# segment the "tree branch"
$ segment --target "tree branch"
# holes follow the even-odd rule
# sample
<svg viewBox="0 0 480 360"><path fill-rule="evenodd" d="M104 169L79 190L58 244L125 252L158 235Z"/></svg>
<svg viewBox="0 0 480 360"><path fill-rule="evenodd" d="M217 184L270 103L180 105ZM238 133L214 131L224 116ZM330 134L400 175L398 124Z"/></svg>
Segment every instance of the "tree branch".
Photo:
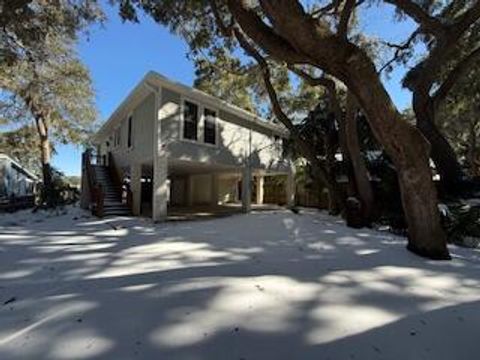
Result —
<svg viewBox="0 0 480 360"><path fill-rule="evenodd" d="M228 0L227 3L229 10L244 32L257 44L265 51L274 57L293 63L298 63L303 61L304 57L297 53L295 49L280 36L275 33L271 27L267 26L257 14L242 1L234 0Z"/></svg>
<svg viewBox="0 0 480 360"><path fill-rule="evenodd" d="M337 33L341 38L346 39L347 39L348 35L348 28L350 19L353 11L357 5L357 4L356 0L346 0L342 11L340 15L340 17L339 24L337 29Z"/></svg>
<svg viewBox="0 0 480 360"><path fill-rule="evenodd" d="M287 65L288 69L304 79L310 86L322 86L326 89L329 98L330 106L330 111L334 113L337 120L339 122L343 119L343 112L337 97L337 91L335 82L333 79L323 76L315 78L298 68L293 65Z"/></svg>
<svg viewBox="0 0 480 360"><path fill-rule="evenodd" d="M297 128L283 110L274 87L271 81L271 72L267 61L238 28L234 28L234 34L240 45L245 51L250 56L256 60L260 67L265 86L272 106L273 111L278 120L289 130L290 134L300 148L303 154L311 164L319 178L326 183L329 183L327 173L318 163L319 161L312 147L303 136L302 136Z"/></svg>
<svg viewBox="0 0 480 360"><path fill-rule="evenodd" d="M224 23L219 10L218 7L216 0L209 0L209 4L211 8L215 18L216 23L220 31L225 37L229 38L233 36L233 22L229 25L228 26Z"/></svg>
<svg viewBox="0 0 480 360"><path fill-rule="evenodd" d="M396 44L388 42L384 42L384 43L387 47L394 48L395 50L394 54L391 59L384 64L377 73L381 73L387 68L399 59L403 51L404 51L408 50L411 46L416 37L420 34L418 30L416 30L401 44Z"/></svg>
<svg viewBox="0 0 480 360"><path fill-rule="evenodd" d="M469 10L468 10L457 18L453 26L452 25L452 30L457 33L462 34L475 22L480 18L480 0L477 0L474 5L471 6Z"/></svg>
<svg viewBox="0 0 480 360"><path fill-rule="evenodd" d="M320 17L324 15L333 14L337 13L339 7L342 0L333 0L332 2L311 12L312 17Z"/></svg>
<svg viewBox="0 0 480 360"><path fill-rule="evenodd" d="M291 64L286 65L290 71L301 77L311 86L323 86L327 88L334 89L335 89L335 85L334 81L323 76L319 77L316 78L307 73Z"/></svg>
<svg viewBox="0 0 480 360"><path fill-rule="evenodd" d="M399 9L419 24L420 28L425 32L429 33L436 36L443 36L445 32L445 27L438 18L433 17L420 6L414 2L410 0L384 0L385 2L393 5Z"/></svg>
<svg viewBox="0 0 480 360"><path fill-rule="evenodd" d="M470 67L474 61L479 59L480 55L480 47L478 47L468 55L461 60L449 73L446 78L438 89L432 97L433 104L436 110L446 97L451 89L455 84L459 78L463 76L470 68Z"/></svg>

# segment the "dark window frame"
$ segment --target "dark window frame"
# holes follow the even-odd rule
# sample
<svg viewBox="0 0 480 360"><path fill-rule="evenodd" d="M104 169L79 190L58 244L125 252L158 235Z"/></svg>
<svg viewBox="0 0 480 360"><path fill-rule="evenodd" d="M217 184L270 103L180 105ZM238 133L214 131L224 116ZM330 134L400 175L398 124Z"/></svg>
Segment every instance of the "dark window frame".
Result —
<svg viewBox="0 0 480 360"><path fill-rule="evenodd" d="M114 132L114 147L116 148L120 147L121 143L121 127L117 127Z"/></svg>
<svg viewBox="0 0 480 360"><path fill-rule="evenodd" d="M133 122L133 116L131 115L129 115L127 119L127 148L132 148L133 144Z"/></svg>
<svg viewBox="0 0 480 360"><path fill-rule="evenodd" d="M183 139L194 141L198 140L199 111L199 105L193 102L188 100L183 100L183 109L182 113L183 117L183 129L182 133ZM196 110L191 114L187 114L187 110L192 110Z"/></svg>
<svg viewBox="0 0 480 360"><path fill-rule="evenodd" d="M204 117L203 126L203 139L204 143L212 145L217 145L217 111L204 106L203 113L203 119ZM208 116L207 113L211 113ZM211 131L211 133L208 132Z"/></svg>

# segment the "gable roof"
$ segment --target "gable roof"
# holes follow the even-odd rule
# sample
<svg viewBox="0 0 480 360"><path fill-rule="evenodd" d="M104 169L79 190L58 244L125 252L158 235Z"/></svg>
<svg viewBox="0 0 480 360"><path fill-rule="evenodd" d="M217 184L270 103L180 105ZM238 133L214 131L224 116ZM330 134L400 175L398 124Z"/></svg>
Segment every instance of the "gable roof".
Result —
<svg viewBox="0 0 480 360"><path fill-rule="evenodd" d="M16 161L6 154L0 153L0 160L3 160L13 165L16 170L22 173L29 178L33 180L38 181L39 180L37 176L28 170Z"/></svg>
<svg viewBox="0 0 480 360"><path fill-rule="evenodd" d="M273 123L252 113L202 91L172 80L154 71L149 71L115 110L109 118L96 133L93 137L93 141L97 140L107 132L116 126L119 121L121 121L136 100L154 91L154 89L164 87L203 103L211 104L219 109L237 116L253 125L261 127L274 133L281 136L288 136L288 130L282 125Z"/></svg>

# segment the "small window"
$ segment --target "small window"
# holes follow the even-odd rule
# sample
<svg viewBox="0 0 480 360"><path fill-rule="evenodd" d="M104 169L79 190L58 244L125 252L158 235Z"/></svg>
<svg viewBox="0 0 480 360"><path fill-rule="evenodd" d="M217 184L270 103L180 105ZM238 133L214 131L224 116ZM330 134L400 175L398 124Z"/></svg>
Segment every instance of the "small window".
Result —
<svg viewBox="0 0 480 360"><path fill-rule="evenodd" d="M120 146L121 140L121 129L119 128L117 128L115 132L114 141L114 143L115 147L116 147Z"/></svg>
<svg viewBox="0 0 480 360"><path fill-rule="evenodd" d="M205 108L204 111L204 142L210 144L216 144L216 112L212 110Z"/></svg>
<svg viewBox="0 0 480 360"><path fill-rule="evenodd" d="M190 102L186 101L184 103L183 117L184 115L183 124L183 137L186 139L197 140L198 116L198 106Z"/></svg>
<svg viewBox="0 0 480 360"><path fill-rule="evenodd" d="M131 148L132 146L132 116L129 116L128 118L128 122L127 127L128 125L128 131L127 144L128 148Z"/></svg>
<svg viewBox="0 0 480 360"><path fill-rule="evenodd" d="M283 140L280 136L276 135L274 137L274 143L278 146L282 146L283 144Z"/></svg>

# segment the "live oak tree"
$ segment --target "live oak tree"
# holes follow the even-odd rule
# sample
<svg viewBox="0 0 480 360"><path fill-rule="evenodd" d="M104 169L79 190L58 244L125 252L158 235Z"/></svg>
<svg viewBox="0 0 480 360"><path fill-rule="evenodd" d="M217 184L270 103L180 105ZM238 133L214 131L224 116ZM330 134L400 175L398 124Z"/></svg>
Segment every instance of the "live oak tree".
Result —
<svg viewBox="0 0 480 360"><path fill-rule="evenodd" d="M2 98L9 102L22 115L8 119L12 126L22 126L27 120L35 128L38 141L43 181L43 203L48 207L56 206L56 196L53 179L54 173L51 163L52 143L73 143L80 144L86 140L96 118L96 113L93 100L94 94L88 70L84 66L78 58L73 47L74 43L70 39L59 36L50 36L45 45L48 47L47 57L41 61L33 61L29 58L19 59L10 64L4 63L0 65L0 87Z"/></svg>
<svg viewBox="0 0 480 360"><path fill-rule="evenodd" d="M410 18L417 24L417 28L401 43L387 45L394 49L394 57L383 67L390 68L393 63L408 64L410 67L403 81L404 86L413 92L412 105L416 118L416 126L428 140L431 146L431 156L441 177L441 181L445 191L452 193L458 192L464 176L460 163L451 145L439 129L436 119L440 108L456 82L478 61L480 54L480 25L478 21L480 14L480 2L467 0L441 1L387 0L385 2L392 4L401 16ZM422 48L419 44L423 45L428 51L418 53L417 49ZM412 60L421 55L421 61L411 64Z"/></svg>
<svg viewBox="0 0 480 360"><path fill-rule="evenodd" d="M8 107L19 110L21 117L3 113L12 127L25 125L25 121L30 121L31 126L24 129L35 129L38 141L43 180L43 200L47 206L55 206L55 196L52 167L50 163L53 142L81 142L94 119L93 92L88 72L79 60L73 48L79 32L86 31L88 25L94 22L104 20L101 8L95 0L48 0L16 0L0 2L0 88L2 99L7 101Z"/></svg>

